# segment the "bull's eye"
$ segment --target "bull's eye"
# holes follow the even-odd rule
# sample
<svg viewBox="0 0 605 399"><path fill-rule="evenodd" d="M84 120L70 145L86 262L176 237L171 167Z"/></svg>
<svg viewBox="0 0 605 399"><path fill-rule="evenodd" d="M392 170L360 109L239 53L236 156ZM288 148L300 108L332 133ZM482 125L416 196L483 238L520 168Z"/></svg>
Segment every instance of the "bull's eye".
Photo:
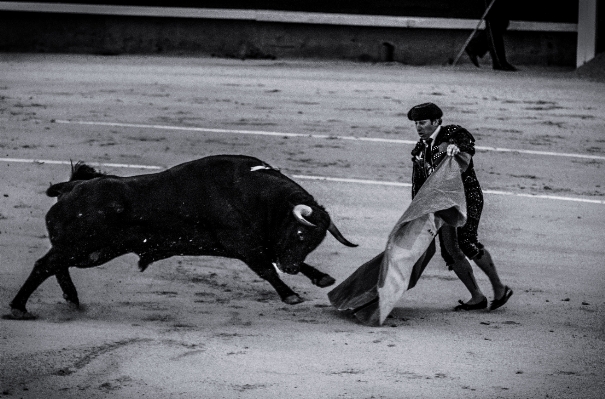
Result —
<svg viewBox="0 0 605 399"><path fill-rule="evenodd" d="M300 241L303 241L305 238L303 232L300 230L297 231L297 236Z"/></svg>

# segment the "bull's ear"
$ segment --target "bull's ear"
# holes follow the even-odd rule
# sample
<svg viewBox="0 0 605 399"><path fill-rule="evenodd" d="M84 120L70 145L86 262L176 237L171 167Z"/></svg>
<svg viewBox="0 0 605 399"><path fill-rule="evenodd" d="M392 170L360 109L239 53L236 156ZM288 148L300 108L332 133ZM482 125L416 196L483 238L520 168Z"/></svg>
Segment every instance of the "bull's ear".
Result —
<svg viewBox="0 0 605 399"><path fill-rule="evenodd" d="M51 184L50 186L46 191L46 195L50 197L57 197L63 193L64 186L68 184L68 182L61 182L63 183Z"/></svg>
<svg viewBox="0 0 605 399"><path fill-rule="evenodd" d="M310 206L302 204L297 204L299 205L294 206L292 212L297 221L302 224L311 227L316 227L316 225L308 221L305 217L306 217L310 216L313 212L313 210Z"/></svg>

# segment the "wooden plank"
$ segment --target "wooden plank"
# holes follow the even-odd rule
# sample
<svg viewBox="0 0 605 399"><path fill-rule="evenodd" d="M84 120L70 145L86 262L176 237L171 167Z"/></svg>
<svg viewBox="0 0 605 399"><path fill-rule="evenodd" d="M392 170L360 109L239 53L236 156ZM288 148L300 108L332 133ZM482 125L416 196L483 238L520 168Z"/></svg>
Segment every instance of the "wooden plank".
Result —
<svg viewBox="0 0 605 399"><path fill-rule="evenodd" d="M470 19L403 17L303 12L295 12L264 10L183 8L146 7L138 6L119 6L53 3L0 2L0 11L36 12L128 16L213 19L240 20L267 22L335 25L398 28L439 29L449 29L472 30L476 27L478 21ZM579 24L569 23L512 21L508 30L517 31L570 32L577 32Z"/></svg>

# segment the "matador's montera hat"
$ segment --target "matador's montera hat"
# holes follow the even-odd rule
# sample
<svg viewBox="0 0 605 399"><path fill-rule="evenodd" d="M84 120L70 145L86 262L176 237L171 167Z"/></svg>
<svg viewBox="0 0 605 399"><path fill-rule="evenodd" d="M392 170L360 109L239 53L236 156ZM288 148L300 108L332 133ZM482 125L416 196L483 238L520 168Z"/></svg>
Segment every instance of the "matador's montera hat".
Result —
<svg viewBox="0 0 605 399"><path fill-rule="evenodd" d="M413 121L428 120L433 120L441 118L443 114L442 110L438 106L430 102L417 105L411 108L408 113L408 119Z"/></svg>

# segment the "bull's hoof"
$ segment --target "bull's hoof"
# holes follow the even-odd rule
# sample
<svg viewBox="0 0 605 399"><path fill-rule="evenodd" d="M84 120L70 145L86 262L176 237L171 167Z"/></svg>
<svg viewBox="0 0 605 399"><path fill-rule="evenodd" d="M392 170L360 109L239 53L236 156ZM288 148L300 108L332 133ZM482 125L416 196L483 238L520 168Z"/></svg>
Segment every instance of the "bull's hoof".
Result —
<svg viewBox="0 0 605 399"><path fill-rule="evenodd" d="M330 276L326 275L318 279L315 279L311 282L315 285L322 288L330 286L334 284L336 280Z"/></svg>
<svg viewBox="0 0 605 399"><path fill-rule="evenodd" d="M293 305L298 304L304 302L304 301L299 295L295 294L293 295L291 295L282 299L282 301L290 305Z"/></svg>
<svg viewBox="0 0 605 399"><path fill-rule="evenodd" d="M76 310L78 310L80 309L80 305L79 300L76 296L76 298L71 298L64 294L63 296L64 298L70 306L71 307Z"/></svg>
<svg viewBox="0 0 605 399"><path fill-rule="evenodd" d="M2 316L3 319L10 320L32 320L37 318L32 314L26 311L21 310L12 308L14 309L11 309L11 314L5 315Z"/></svg>

